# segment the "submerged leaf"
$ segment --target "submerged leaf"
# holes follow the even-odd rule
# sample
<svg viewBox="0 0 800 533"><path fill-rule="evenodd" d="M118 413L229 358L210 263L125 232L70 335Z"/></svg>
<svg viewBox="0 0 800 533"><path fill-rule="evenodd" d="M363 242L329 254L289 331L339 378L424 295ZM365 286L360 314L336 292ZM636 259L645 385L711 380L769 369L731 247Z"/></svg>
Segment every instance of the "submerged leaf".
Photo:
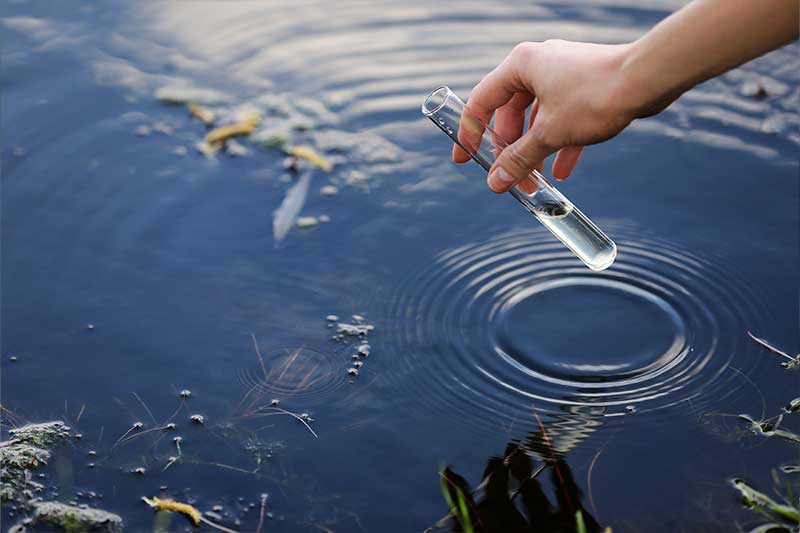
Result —
<svg viewBox="0 0 800 533"><path fill-rule="evenodd" d="M309 162L326 172L331 171L332 165L325 157L316 151L313 147L306 145L293 146L288 151L289 154Z"/></svg>
<svg viewBox="0 0 800 533"><path fill-rule="evenodd" d="M297 219L304 205L309 188L310 180L311 176L310 172L305 172L299 179L288 191L280 206L275 212L273 220L273 234L276 242L283 240Z"/></svg>

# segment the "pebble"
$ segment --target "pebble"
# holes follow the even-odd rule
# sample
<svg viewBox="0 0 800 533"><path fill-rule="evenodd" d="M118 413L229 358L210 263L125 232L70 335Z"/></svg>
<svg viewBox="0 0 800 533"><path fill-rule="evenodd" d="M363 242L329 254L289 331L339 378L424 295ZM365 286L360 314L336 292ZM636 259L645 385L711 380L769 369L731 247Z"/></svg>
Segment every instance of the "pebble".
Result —
<svg viewBox="0 0 800 533"><path fill-rule="evenodd" d="M304 229L312 228L318 225L319 221L316 217L310 216L300 217L296 220L296 224L299 228Z"/></svg>
<svg viewBox="0 0 800 533"><path fill-rule="evenodd" d="M324 185L320 190L320 194L324 196L332 196L336 195L339 191L337 187L333 185Z"/></svg>

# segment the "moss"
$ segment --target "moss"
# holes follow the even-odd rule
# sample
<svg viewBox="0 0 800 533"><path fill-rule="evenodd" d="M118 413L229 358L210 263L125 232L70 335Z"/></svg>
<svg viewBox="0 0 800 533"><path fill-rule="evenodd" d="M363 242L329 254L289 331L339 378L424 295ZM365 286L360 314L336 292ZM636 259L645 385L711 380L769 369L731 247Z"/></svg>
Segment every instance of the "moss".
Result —
<svg viewBox="0 0 800 533"><path fill-rule="evenodd" d="M120 516L103 510L87 508L81 508L57 502L34 502L33 507L33 515L30 521L31 526L43 525L59 527L65 533L121 533L123 529L123 522Z"/></svg>
<svg viewBox="0 0 800 533"><path fill-rule="evenodd" d="M32 492L28 490L30 483L28 472L46 464L50 458L50 453L49 449L66 440L69 434L69 428L62 422L56 421L39 424L30 424L11 431L11 438L0 443L0 499L6 501L26 499L32 497Z"/></svg>

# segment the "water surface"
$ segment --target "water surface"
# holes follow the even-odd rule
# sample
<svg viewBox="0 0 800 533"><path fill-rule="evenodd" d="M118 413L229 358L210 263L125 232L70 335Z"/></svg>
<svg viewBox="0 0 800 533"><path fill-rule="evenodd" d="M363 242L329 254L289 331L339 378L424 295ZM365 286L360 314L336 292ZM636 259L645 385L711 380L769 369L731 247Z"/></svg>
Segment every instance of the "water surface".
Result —
<svg viewBox="0 0 800 533"><path fill-rule="evenodd" d="M27 421L64 418L84 435L66 454L72 481L58 495L121 513L131 531L152 531L153 516L139 498L164 492L208 510L222 504L226 526L254 531L261 494L269 492L270 531L422 531L447 513L437 473L447 463L475 487L488 463L512 444L536 460L561 460L571 470L587 512L616 531L731 531L734 523L755 524L726 482L736 475L770 488L770 470L798 457L788 444L747 434L746 427L711 413L761 413L760 390L770 414L798 395L798 377L745 336L748 329L792 353L798 352L798 171L800 68L794 44L689 92L660 116L640 122L611 142L587 149L575 174L559 187L619 244L618 261L605 273L591 273L509 197L489 194L478 166L452 166L445 137L418 112L426 92L445 82L462 96L519 41L557 38L616 43L635 38L682 3L601 0L578 6L566 1L535 5L494 2L311 3L299 9L294 2L46 4L8 1L3 8L2 403ZM167 106L153 98L158 89L189 86L219 92L233 108L298 97L317 101L311 142L338 162L331 174L314 171L302 215L330 217L311 230L292 229L280 243L273 237L272 215L290 188L281 152L243 141L249 155L204 157L195 150L205 131L181 106ZM137 420L156 428L180 408L175 418L184 459L163 470L176 451L172 433L155 432L110 448ZM347 374L362 338L337 335L330 313L343 322L374 325L357 378ZM290 416L253 417L254 398L313 418L314 435ZM48 488L65 479L64 468L47 470ZM558 488L548 474L540 480L554 502ZM751 86L760 82L770 95L755 99ZM90 491L104 494L100 503L75 496ZM319 193L330 182L340 187L335 197ZM205 425L190 424L191 414L203 414ZM800 430L800 421L786 418L787 429ZM146 466L144 477L128 472Z"/></svg>

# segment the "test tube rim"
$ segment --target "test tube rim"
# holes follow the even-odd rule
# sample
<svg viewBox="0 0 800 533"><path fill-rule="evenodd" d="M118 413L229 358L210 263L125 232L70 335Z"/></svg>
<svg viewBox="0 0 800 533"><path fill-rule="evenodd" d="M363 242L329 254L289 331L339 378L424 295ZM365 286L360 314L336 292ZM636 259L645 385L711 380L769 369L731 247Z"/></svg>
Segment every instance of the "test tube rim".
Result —
<svg viewBox="0 0 800 533"><path fill-rule="evenodd" d="M421 107L422 114L429 117L434 115L443 109L447 104L450 97L454 94L448 86L442 85L430 92L425 99ZM441 91L444 91L444 97L441 103L440 103L433 109L428 108L427 105L431 99Z"/></svg>

